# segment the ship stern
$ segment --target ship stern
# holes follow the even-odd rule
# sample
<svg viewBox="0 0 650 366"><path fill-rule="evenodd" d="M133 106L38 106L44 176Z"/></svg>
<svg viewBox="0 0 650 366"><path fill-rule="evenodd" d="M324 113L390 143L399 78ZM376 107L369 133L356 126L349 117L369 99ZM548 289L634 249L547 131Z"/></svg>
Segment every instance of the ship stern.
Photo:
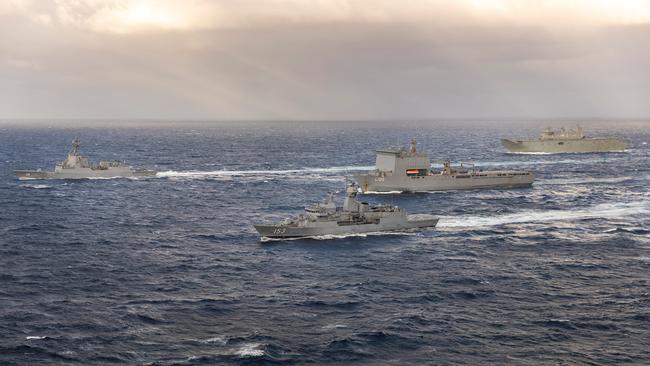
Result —
<svg viewBox="0 0 650 366"><path fill-rule="evenodd" d="M428 214L411 214L413 215L408 215L407 219L409 224L413 228L435 228L439 222L439 218Z"/></svg>
<svg viewBox="0 0 650 366"><path fill-rule="evenodd" d="M132 169L133 176L138 177L154 177L157 175L157 171L153 170L143 169L134 169L133 171Z"/></svg>
<svg viewBox="0 0 650 366"><path fill-rule="evenodd" d="M19 180L23 180L44 179L48 179L49 177L47 172L39 171L21 170L16 170L15 172L16 176Z"/></svg>
<svg viewBox="0 0 650 366"><path fill-rule="evenodd" d="M375 190L374 183L374 176L370 174L354 174L353 176L355 180L360 188L362 193L364 193Z"/></svg>

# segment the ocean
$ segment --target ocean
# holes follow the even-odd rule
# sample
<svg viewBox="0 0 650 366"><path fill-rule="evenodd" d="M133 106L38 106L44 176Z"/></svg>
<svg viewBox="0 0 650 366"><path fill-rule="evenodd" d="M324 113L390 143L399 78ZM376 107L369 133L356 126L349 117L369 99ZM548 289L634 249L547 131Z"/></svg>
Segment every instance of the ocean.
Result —
<svg viewBox="0 0 650 366"><path fill-rule="evenodd" d="M5 121L0 124L0 365L301 365L305 364L432 365L650 365L650 121L583 121L587 135L623 137L629 145L626 153L596 154L522 155L506 153L498 140L503 137L532 137L545 125L560 126L562 121L402 121L345 122ZM346 180L355 172L373 169L375 148L407 145L412 137L432 158L475 163L477 167L533 170L538 177L532 188L403 194L362 195L364 202L397 204L410 212L440 216L438 228L418 232L262 242L251 224L284 219L335 191L340 203ZM161 171L156 178L67 181L17 181L13 169L52 169L66 154L75 135L81 137L81 152L93 161L114 159Z"/></svg>

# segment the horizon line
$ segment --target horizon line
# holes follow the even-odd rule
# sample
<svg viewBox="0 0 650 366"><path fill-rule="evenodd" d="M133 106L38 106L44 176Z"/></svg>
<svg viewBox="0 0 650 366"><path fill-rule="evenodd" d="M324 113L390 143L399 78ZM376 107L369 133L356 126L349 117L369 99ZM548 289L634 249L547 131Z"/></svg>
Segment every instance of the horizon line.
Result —
<svg viewBox="0 0 650 366"><path fill-rule="evenodd" d="M639 121L650 120L650 116L646 116L642 117L638 116L620 116L616 117L610 116L569 116L547 117L500 117L398 117L376 118L323 119L317 118L289 118L285 119L273 118L269 119L255 118L187 118L183 117L173 118L151 117L56 117L52 118L44 117L0 117L0 123L16 121L46 122L71 121L104 122L110 121L119 122L139 121L148 122L250 122L392 122L396 121L411 122L438 121L494 121L498 120L511 121L528 121L551 120L561 121L568 120L600 121L604 120L627 121Z"/></svg>

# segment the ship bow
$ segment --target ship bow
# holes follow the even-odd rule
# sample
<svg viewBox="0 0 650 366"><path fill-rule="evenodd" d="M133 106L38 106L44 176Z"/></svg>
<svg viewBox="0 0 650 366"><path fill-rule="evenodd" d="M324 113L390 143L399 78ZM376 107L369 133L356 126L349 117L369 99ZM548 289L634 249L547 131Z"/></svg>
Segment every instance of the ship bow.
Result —
<svg viewBox="0 0 650 366"><path fill-rule="evenodd" d="M518 142L513 141L509 139L501 139L501 142L504 147L508 150L512 152L518 152L522 151L522 144Z"/></svg>

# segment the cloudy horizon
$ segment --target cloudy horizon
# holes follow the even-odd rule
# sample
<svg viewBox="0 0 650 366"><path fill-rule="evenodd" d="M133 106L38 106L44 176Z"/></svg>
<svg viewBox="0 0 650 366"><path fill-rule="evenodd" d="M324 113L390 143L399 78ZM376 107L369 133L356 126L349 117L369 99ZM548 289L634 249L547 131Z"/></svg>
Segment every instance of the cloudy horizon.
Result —
<svg viewBox="0 0 650 366"><path fill-rule="evenodd" d="M650 60L650 1L550 1L478 0L449 1L283 0L204 1L138 0L9 0L0 4L0 118L107 118L257 120L362 120L404 118L645 118L650 116L650 74L646 70Z"/></svg>

